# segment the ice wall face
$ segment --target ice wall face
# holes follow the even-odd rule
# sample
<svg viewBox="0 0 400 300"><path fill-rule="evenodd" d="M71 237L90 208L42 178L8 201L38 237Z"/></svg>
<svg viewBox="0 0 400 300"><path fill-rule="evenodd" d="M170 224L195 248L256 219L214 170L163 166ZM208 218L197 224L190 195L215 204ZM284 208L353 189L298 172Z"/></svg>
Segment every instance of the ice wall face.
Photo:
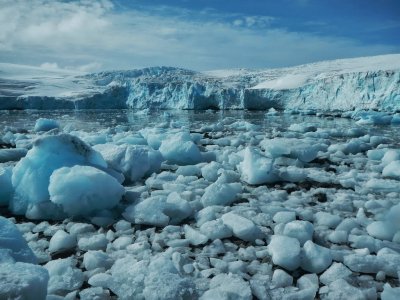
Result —
<svg viewBox="0 0 400 300"><path fill-rule="evenodd" d="M164 67L147 68L138 70L105 72L83 75L74 75L68 74L60 77L50 76L33 83L25 78L0 79L0 109L106 109L111 108L162 109L268 109L272 107L278 109L293 108L298 109L335 110L367 109L400 110L400 55L386 55L382 56L322 62L290 68L255 71L247 70L226 70L206 72L197 72L178 68Z"/></svg>

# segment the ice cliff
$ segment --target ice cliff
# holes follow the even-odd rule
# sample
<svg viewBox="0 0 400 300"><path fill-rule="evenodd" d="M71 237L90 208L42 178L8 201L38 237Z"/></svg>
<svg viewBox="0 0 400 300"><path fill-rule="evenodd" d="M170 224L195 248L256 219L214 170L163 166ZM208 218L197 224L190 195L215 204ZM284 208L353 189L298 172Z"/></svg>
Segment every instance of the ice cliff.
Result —
<svg viewBox="0 0 400 300"><path fill-rule="evenodd" d="M378 109L388 111L400 110L400 54L328 61L281 69L251 70L242 69L199 72L169 67L157 67L124 71L112 71L89 74L81 74L64 70L44 70L39 68L6 64L0 64L0 109L95 109L126 108L143 109L147 108L168 109L268 109L272 107L278 109L290 108L324 110Z"/></svg>

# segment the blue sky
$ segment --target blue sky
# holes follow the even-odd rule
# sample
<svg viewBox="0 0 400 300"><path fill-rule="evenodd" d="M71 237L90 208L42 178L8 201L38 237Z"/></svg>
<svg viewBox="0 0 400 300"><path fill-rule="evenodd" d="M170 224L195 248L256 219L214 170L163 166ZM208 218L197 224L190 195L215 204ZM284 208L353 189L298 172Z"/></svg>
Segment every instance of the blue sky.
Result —
<svg viewBox="0 0 400 300"><path fill-rule="evenodd" d="M102 0L98 1L82 0L65 1L53 0L0 0L0 61L41 66L48 68L70 68L85 71L96 71L106 69L125 69L159 65L168 65L200 70L228 68L259 68L282 67L330 59L396 53L400 53L400 0L282 0L278 1L266 0L169 0Z"/></svg>

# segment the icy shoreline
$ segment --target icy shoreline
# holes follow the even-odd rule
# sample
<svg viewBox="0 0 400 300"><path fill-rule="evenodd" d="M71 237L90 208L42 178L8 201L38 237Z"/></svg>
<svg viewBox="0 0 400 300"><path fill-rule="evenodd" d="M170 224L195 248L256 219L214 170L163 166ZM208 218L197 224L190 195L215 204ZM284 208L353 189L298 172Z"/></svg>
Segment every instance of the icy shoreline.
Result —
<svg viewBox="0 0 400 300"><path fill-rule="evenodd" d="M114 71L89 74L76 74L60 70L51 72L37 68L0 64L0 109L120 109L124 108L143 109L238 109L265 110L272 108L283 110L287 108L294 109L311 109L319 111L346 111L356 109L370 109L386 111L400 111L400 54L380 56L329 61L288 68L253 71L254 70L224 70L205 72L199 72L169 67L157 67L127 71Z"/></svg>
<svg viewBox="0 0 400 300"><path fill-rule="evenodd" d="M29 291L35 286L37 298L60 299L116 299L315 299L339 299L352 295L354 299L397 299L399 294L400 226L398 219L400 208L399 140L398 125L392 122L395 116L374 112L360 112L351 119L284 114L272 110L265 114L230 115L208 112L181 117L177 112L163 112L158 115L128 114L124 122L120 112L115 111L107 115L108 122L95 129L91 122L105 118L100 112L90 117L83 115L71 118L60 112L56 120L40 119L24 128L3 126L0 131L3 143L17 148L0 149L4 162L0 164L0 206L9 207L8 219L0 218L0 274L4 280L0 282L0 295L23 295L29 300ZM10 112L10 116L30 118L30 114ZM92 125L80 128L79 117ZM11 151L26 150L15 157ZM90 184L82 184L86 178L91 178ZM137 122L147 118L151 123ZM32 116L44 117L35 111Z"/></svg>

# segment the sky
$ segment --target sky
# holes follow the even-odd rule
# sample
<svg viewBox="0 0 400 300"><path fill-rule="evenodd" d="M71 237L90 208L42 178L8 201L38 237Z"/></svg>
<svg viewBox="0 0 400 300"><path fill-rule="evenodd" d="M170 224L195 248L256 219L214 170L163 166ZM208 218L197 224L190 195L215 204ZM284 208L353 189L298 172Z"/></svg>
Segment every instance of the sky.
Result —
<svg viewBox="0 0 400 300"><path fill-rule="evenodd" d="M400 53L400 0L187 0L102 0L98 1L82 0L0 0L0 62L40 66L47 69L60 68L91 72L103 70L130 69L161 65L180 67L197 70L206 70L236 68L251 68L256 69L285 67L324 60L395 53Z"/></svg>

